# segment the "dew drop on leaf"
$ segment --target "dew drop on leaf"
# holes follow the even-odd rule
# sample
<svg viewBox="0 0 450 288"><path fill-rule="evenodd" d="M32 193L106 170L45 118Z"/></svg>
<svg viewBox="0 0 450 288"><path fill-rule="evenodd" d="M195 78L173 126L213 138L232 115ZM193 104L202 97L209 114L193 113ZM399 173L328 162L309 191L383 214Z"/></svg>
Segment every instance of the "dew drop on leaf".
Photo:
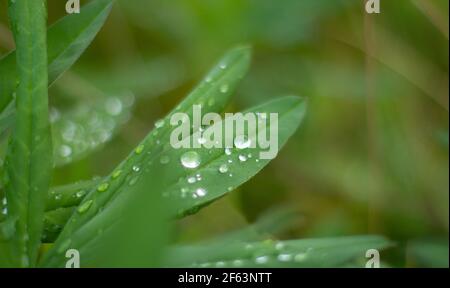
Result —
<svg viewBox="0 0 450 288"><path fill-rule="evenodd" d="M169 156L165 155L163 156L161 156L160 161L161 164L166 164L170 162L170 160Z"/></svg>
<svg viewBox="0 0 450 288"><path fill-rule="evenodd" d="M226 164L222 164L219 168L219 172L222 173L227 173L228 171L228 165Z"/></svg>
<svg viewBox="0 0 450 288"><path fill-rule="evenodd" d="M109 184L106 182L101 184L97 187L97 191L100 192L104 192L109 188Z"/></svg>
<svg viewBox="0 0 450 288"><path fill-rule="evenodd" d="M247 157L244 155L239 155L238 157L241 162L243 162L247 161Z"/></svg>
<svg viewBox="0 0 450 288"><path fill-rule="evenodd" d="M181 156L181 162L184 167L187 168L191 169L196 168L200 165L200 157L198 153L194 151L190 151L185 153Z"/></svg>
<svg viewBox="0 0 450 288"><path fill-rule="evenodd" d="M145 147L142 143L141 145L137 146L135 150L136 155L137 154L141 154L143 151Z"/></svg>
<svg viewBox="0 0 450 288"><path fill-rule="evenodd" d="M82 214L89 210L93 203L93 200L89 200L85 202L80 205L77 210L80 214Z"/></svg>

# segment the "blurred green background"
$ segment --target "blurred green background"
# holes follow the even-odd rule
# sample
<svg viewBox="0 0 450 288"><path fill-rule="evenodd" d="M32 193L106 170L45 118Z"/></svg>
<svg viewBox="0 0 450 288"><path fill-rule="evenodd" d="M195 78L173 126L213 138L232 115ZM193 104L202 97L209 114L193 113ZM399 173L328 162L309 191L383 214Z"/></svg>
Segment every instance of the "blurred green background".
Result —
<svg viewBox="0 0 450 288"><path fill-rule="evenodd" d="M62 77L49 91L56 118L61 111L92 105L101 97L127 95L133 111L120 119L121 127L107 145L101 145L94 154L56 169L53 183L58 185L109 173L152 128L153 123L176 105L225 51L237 44L246 43L253 45L254 55L251 70L239 88L230 110L239 110L272 98L291 94L308 97L309 110L304 124L272 163L259 174L237 190L196 214L177 223L177 241L190 242L215 236L245 226L272 209L288 205L297 211L299 218L280 238L298 238L366 234L383 234L398 244L381 259L397 267L431 267L448 266L449 200L448 100L449 2L445 0L409 0L381 1L381 14L366 14L363 0L172 0L123 0L117 2L105 26L91 46L73 68ZM6 1L0 0L0 56L14 47L6 18ZM48 0L50 23L65 15L65 0ZM106 135L101 143L109 140L111 135Z"/></svg>

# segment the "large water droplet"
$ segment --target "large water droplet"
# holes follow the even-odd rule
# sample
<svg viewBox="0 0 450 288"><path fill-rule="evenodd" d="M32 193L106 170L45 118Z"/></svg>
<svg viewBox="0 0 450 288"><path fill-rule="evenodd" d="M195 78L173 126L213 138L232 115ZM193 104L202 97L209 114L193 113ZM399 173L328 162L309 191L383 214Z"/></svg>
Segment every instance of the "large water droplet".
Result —
<svg viewBox="0 0 450 288"><path fill-rule="evenodd" d="M200 157L198 153L194 151L190 151L185 153L181 156L181 162L184 167L187 168L191 169L196 168L200 165Z"/></svg>
<svg viewBox="0 0 450 288"><path fill-rule="evenodd" d="M248 136L244 135L239 135L234 139L234 143L235 147L239 149L243 149L247 148L251 146L251 140L246 137Z"/></svg>

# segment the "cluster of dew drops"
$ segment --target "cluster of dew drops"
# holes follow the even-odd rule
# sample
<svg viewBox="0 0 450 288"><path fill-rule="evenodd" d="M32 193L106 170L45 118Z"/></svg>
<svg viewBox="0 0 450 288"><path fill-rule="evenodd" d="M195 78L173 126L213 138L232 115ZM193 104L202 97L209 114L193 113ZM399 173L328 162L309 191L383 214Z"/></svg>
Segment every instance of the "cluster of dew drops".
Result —
<svg viewBox="0 0 450 288"><path fill-rule="evenodd" d="M238 267L260 265L270 264L275 262L289 264L300 264L304 262L309 258L311 253L313 252L314 248L310 247L302 252L295 252L289 251L284 243L280 241L274 244L274 249L270 249L270 253L263 253L259 252L256 246L252 244L245 244L245 250L252 254L252 256L241 259L225 260L221 260L213 262L193 263L192 266L201 268L218 267L216 268L225 267Z"/></svg>
<svg viewBox="0 0 450 288"><path fill-rule="evenodd" d="M81 106L69 117L62 117L61 113L57 108L52 108L50 112L50 120L53 126L58 127L60 133L55 140L55 158L57 162L64 163L70 162L72 158L109 141L117 127L121 124L127 121L130 116L130 109L134 102L134 96L131 92L120 96L111 96L100 102L97 107L93 109L86 106Z"/></svg>
<svg viewBox="0 0 450 288"><path fill-rule="evenodd" d="M198 187L198 183L202 180L202 175L199 173L194 173L186 179L186 186L181 187L179 197L184 198L190 197L193 199L205 198L208 194L207 188ZM201 164L201 158L198 152L192 150L182 154L179 160L180 164L186 169L197 169ZM225 148L224 153L228 158L225 163L220 164L216 172L230 177L234 177L230 168L230 164L233 163L233 153L232 148ZM234 141L234 147L237 149L242 151L251 146L252 142L246 135L240 135L235 137ZM241 163L246 162L254 156L250 153L242 153L244 152L238 154L237 159L235 159ZM79 207L78 212L83 213L89 209L92 204L92 201L86 201ZM169 164L172 161L168 155L162 155L159 159L159 163L163 165ZM110 185L106 182L101 184L97 188L97 192L103 192L107 190ZM156 131L154 135L157 135L157 130L165 126L164 120L158 120L155 124ZM229 90L229 84L222 84L219 88L220 93L227 93ZM132 176L128 181L128 185L134 185L137 181L139 177L137 176ZM144 150L144 145L142 144L135 149L135 154L141 154ZM121 175L121 170L118 170L112 173L112 180L117 178ZM136 174L140 172L140 167L136 165L131 168ZM258 113L260 120L265 119L266 115L265 113ZM205 80L206 83L210 83L214 80L209 75ZM223 70L227 69L227 65L222 63L219 67ZM198 139L199 144L203 144L207 141L203 138ZM212 98L208 103L211 107L214 103ZM234 188L230 185L227 190L231 192ZM254 162L259 162L259 160L256 156ZM164 194L163 197L168 197L170 194ZM160 144L159 139L155 143ZM204 128L200 128L202 131Z"/></svg>

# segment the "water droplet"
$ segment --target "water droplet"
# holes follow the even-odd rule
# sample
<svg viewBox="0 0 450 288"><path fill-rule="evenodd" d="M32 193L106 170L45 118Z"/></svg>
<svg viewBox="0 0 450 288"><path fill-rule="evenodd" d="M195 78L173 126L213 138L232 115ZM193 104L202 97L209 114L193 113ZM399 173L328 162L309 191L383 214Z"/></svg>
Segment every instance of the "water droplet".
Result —
<svg viewBox="0 0 450 288"><path fill-rule="evenodd" d="M285 247L284 243L280 242L277 242L275 245L275 249L277 250L281 250Z"/></svg>
<svg viewBox="0 0 450 288"><path fill-rule="evenodd" d="M278 260L282 262L287 262L292 260L292 255L290 254L279 254L277 257Z"/></svg>
<svg viewBox="0 0 450 288"><path fill-rule="evenodd" d="M243 261L239 259L237 259L232 262L234 266L242 266L243 265Z"/></svg>
<svg viewBox="0 0 450 288"><path fill-rule="evenodd" d="M223 70L227 68L227 65L225 63L221 63L223 64L220 64L219 68L220 66L220 69L224 69Z"/></svg>
<svg viewBox="0 0 450 288"><path fill-rule="evenodd" d="M225 148L225 154L229 156L230 154L231 156L232 152L230 148Z"/></svg>
<svg viewBox="0 0 450 288"><path fill-rule="evenodd" d="M114 179L116 179L121 175L122 171L123 170L117 170L113 172L112 177Z"/></svg>
<svg viewBox="0 0 450 288"><path fill-rule="evenodd" d="M69 157L72 153L72 148L70 146L66 145L61 145L59 149L59 154L63 157Z"/></svg>
<svg viewBox="0 0 450 288"><path fill-rule="evenodd" d="M115 97L111 98L109 98L106 102L105 108L107 113L113 116L117 116L118 115L122 112L123 106L122 101L119 99Z"/></svg>
<svg viewBox="0 0 450 288"><path fill-rule="evenodd" d="M221 261L219 261L215 263L215 267L224 267L225 266L225 262Z"/></svg>
<svg viewBox="0 0 450 288"><path fill-rule="evenodd" d="M135 185L139 179L139 176L134 176L136 177L132 177L129 181L128 184L131 186Z"/></svg>
<svg viewBox="0 0 450 288"><path fill-rule="evenodd" d="M215 100L216 99L212 98L210 99L209 99L207 104L209 105L207 106L211 106L210 107L214 105L215 104Z"/></svg>
<svg viewBox="0 0 450 288"><path fill-rule="evenodd" d="M165 155L163 155L162 157L161 155L160 162L162 164L166 164L170 162L170 160L169 156Z"/></svg>
<svg viewBox="0 0 450 288"><path fill-rule="evenodd" d="M77 192L76 192L75 196L78 198L82 198L86 193L86 191L85 190L81 190Z"/></svg>
<svg viewBox="0 0 450 288"><path fill-rule="evenodd" d="M247 156L249 159L252 158L252 154L250 152Z"/></svg>
<svg viewBox="0 0 450 288"><path fill-rule="evenodd" d="M85 202L79 206L77 210L80 214L84 213L89 210L93 203L93 200L89 200Z"/></svg>
<svg viewBox="0 0 450 288"><path fill-rule="evenodd" d="M256 257L255 262L258 264L263 264L267 263L269 259L268 256L258 256L260 257Z"/></svg>
<svg viewBox="0 0 450 288"><path fill-rule="evenodd" d="M191 169L196 168L200 165L200 157L198 153L194 151L190 151L185 153L181 156L181 162L184 167L187 168Z"/></svg>
<svg viewBox="0 0 450 288"><path fill-rule="evenodd" d="M251 140L247 138L248 137L244 135L240 135L235 138L234 143L235 147L239 149L243 149L247 148L251 146Z"/></svg>
<svg viewBox="0 0 450 288"><path fill-rule="evenodd" d="M231 163L234 161L232 159L227 159L229 160L226 162Z"/></svg>
<svg viewBox="0 0 450 288"><path fill-rule="evenodd" d="M304 261L307 257L307 254L305 253L300 253L296 255L295 254L294 261L296 262L300 262Z"/></svg>
<svg viewBox="0 0 450 288"><path fill-rule="evenodd" d="M244 155L239 155L238 157L241 162L243 162L247 161L247 157Z"/></svg>
<svg viewBox="0 0 450 288"><path fill-rule="evenodd" d="M211 76L207 76L205 80L206 83L208 83L212 82L212 77Z"/></svg>
<svg viewBox="0 0 450 288"><path fill-rule="evenodd" d="M207 192L204 188L198 188L197 190L196 188L195 195L197 195L198 197L202 197L206 196Z"/></svg>
<svg viewBox="0 0 450 288"><path fill-rule="evenodd" d="M222 164L219 168L219 172L222 173L227 173L228 171L228 165L226 164Z"/></svg>
<svg viewBox="0 0 450 288"><path fill-rule="evenodd" d="M62 195L59 193L57 194L56 194L54 198L56 198L54 199L58 201L62 199Z"/></svg>
<svg viewBox="0 0 450 288"><path fill-rule="evenodd" d="M193 177L189 177L187 180L188 183L192 184L196 182L198 180L196 178L192 176Z"/></svg>
<svg viewBox="0 0 450 288"><path fill-rule="evenodd" d="M137 146L135 150L136 155L137 154L141 154L143 151L145 147L142 143L141 145Z"/></svg>
<svg viewBox="0 0 450 288"><path fill-rule="evenodd" d="M227 93L229 89L229 86L226 84L222 84L224 85L220 86L220 92L223 93Z"/></svg>
<svg viewBox="0 0 450 288"><path fill-rule="evenodd" d="M155 127L157 128L161 128L163 127L165 123L164 120L161 119L155 122Z"/></svg>
<svg viewBox="0 0 450 288"><path fill-rule="evenodd" d="M109 188L109 184L106 182L105 182L101 184L97 187L97 191L100 192L104 192Z"/></svg>
<svg viewBox="0 0 450 288"><path fill-rule="evenodd" d="M226 189L230 192L233 190L233 186L232 188L231 186Z"/></svg>
<svg viewBox="0 0 450 288"><path fill-rule="evenodd" d="M196 177L197 181L201 181L202 179L202 178L201 174L196 174Z"/></svg>
<svg viewBox="0 0 450 288"><path fill-rule="evenodd" d="M136 165L135 164L132 168L133 171L135 172L139 172L140 171L140 167Z"/></svg>

